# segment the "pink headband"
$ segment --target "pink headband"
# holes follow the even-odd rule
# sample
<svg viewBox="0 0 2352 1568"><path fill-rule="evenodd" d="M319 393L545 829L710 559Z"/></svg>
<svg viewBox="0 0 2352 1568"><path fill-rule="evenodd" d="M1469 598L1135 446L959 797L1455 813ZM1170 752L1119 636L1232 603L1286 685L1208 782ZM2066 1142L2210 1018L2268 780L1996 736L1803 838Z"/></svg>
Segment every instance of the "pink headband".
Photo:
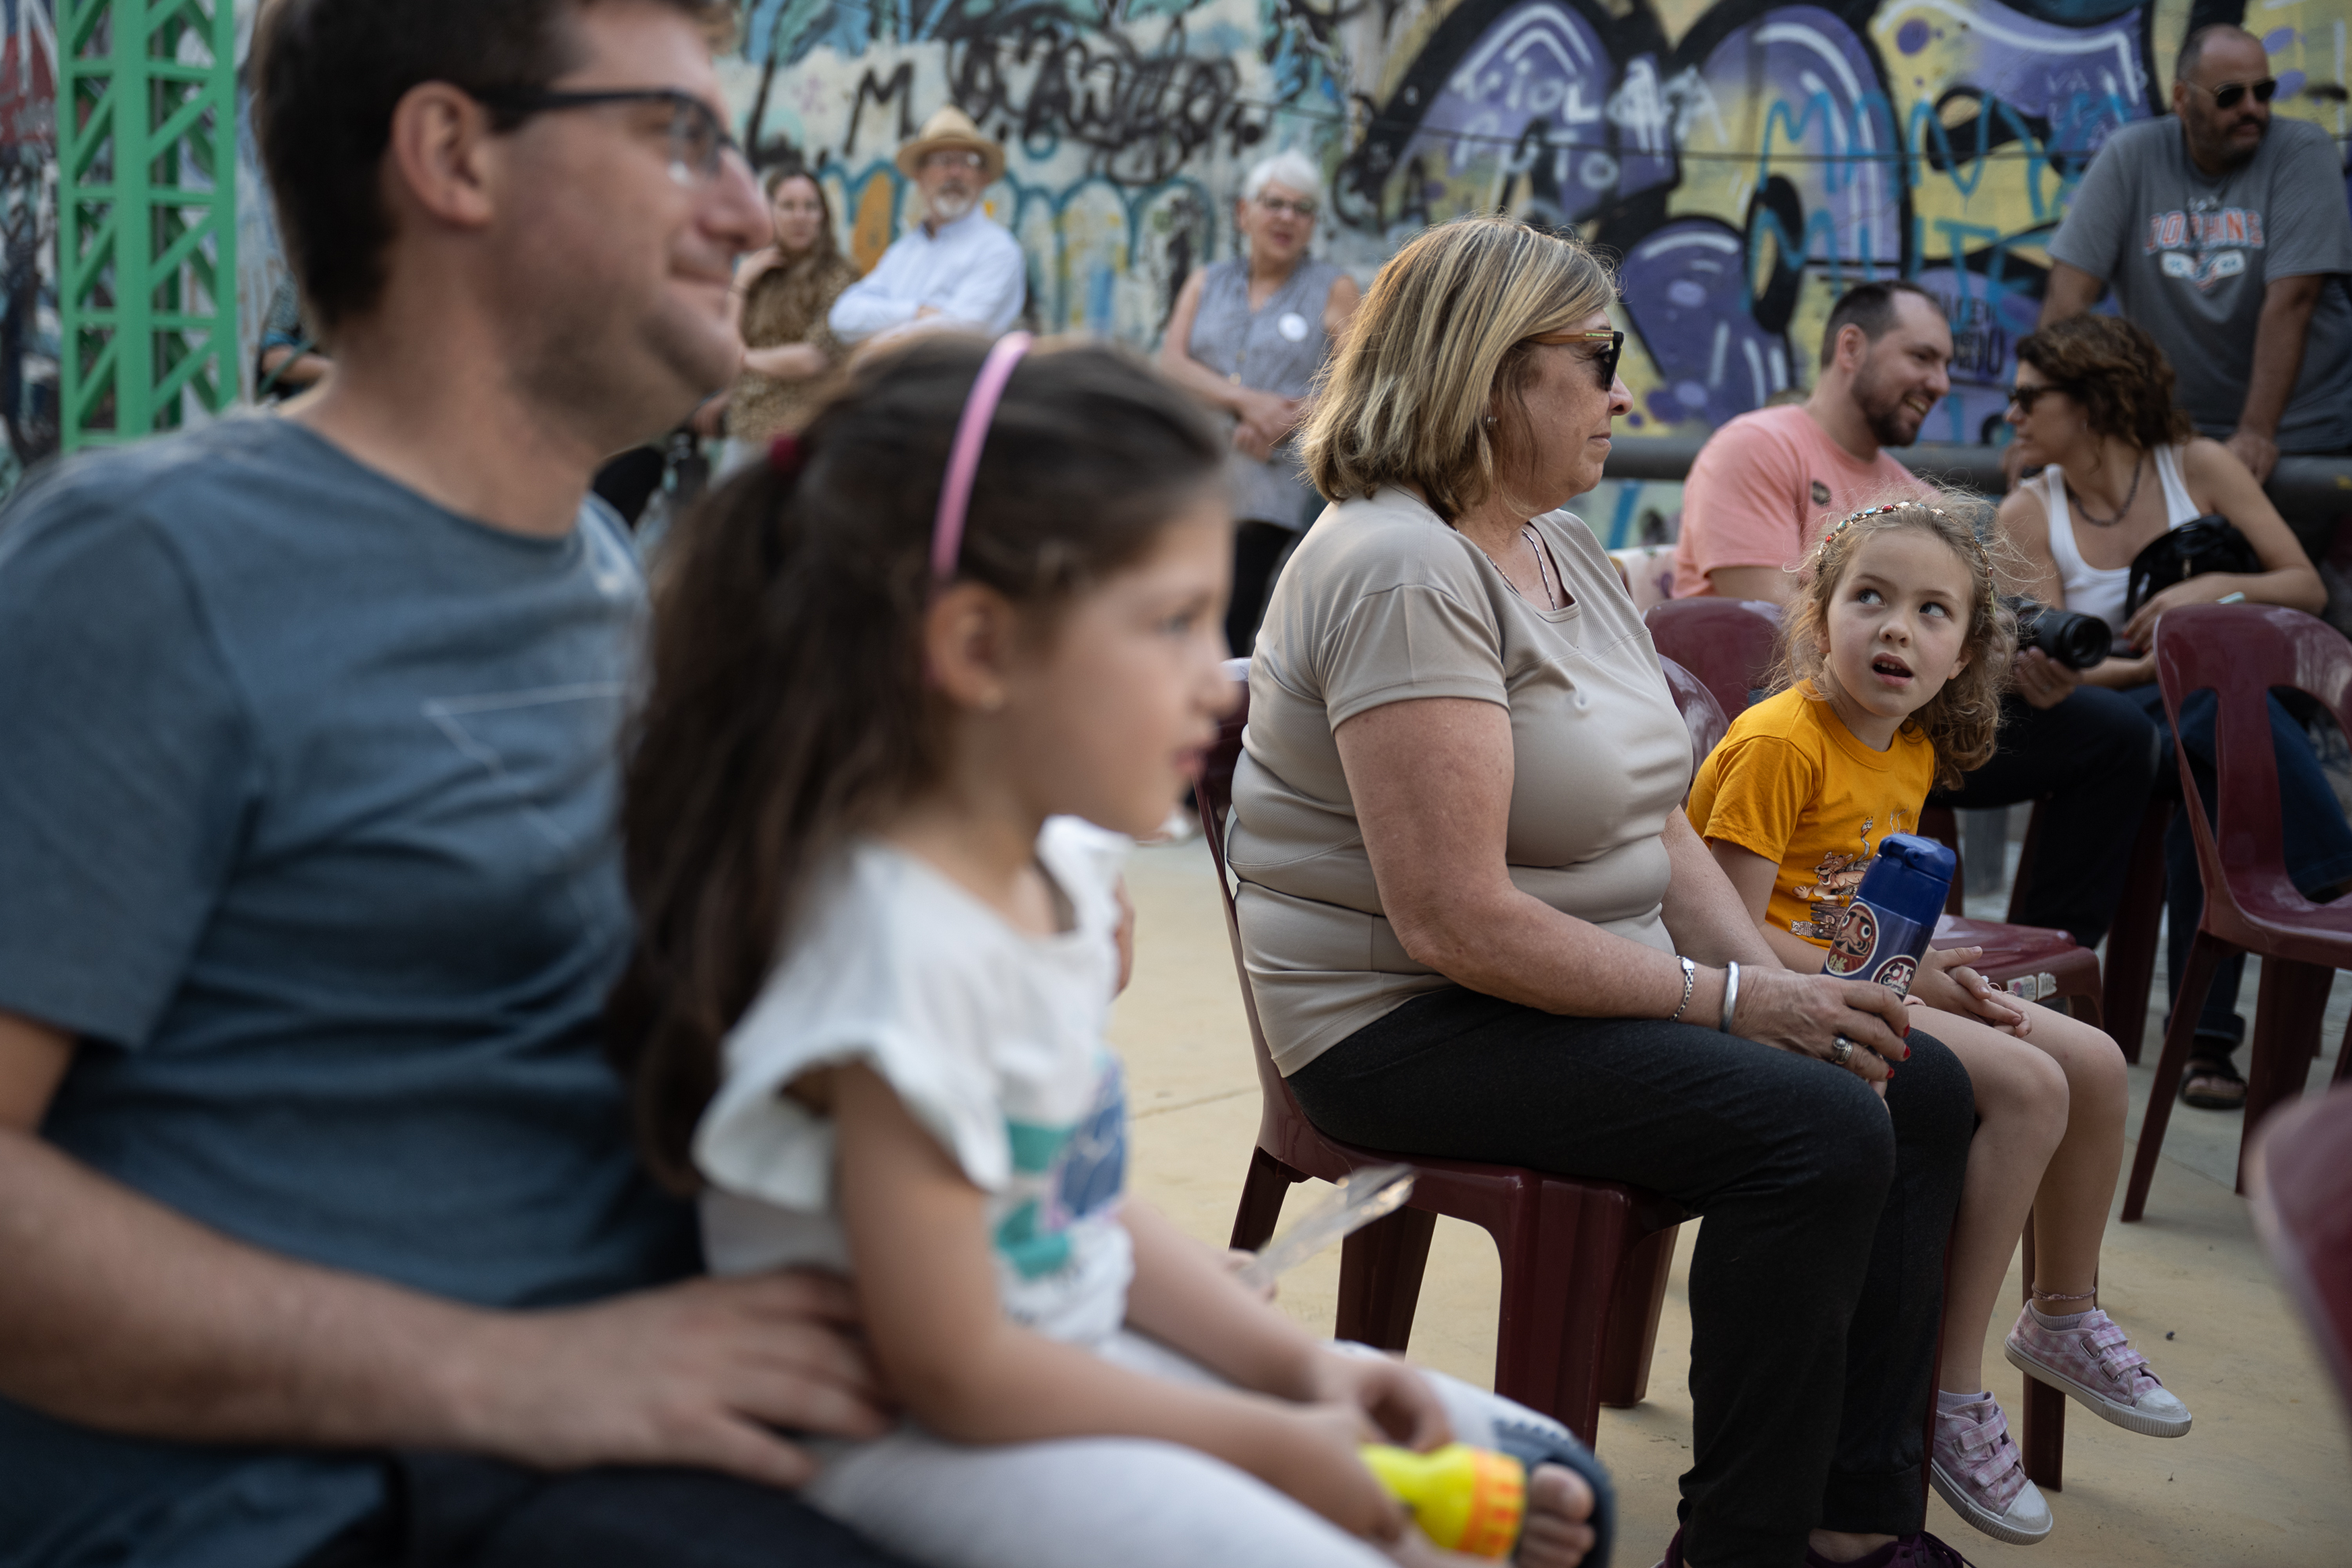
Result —
<svg viewBox="0 0 2352 1568"><path fill-rule="evenodd" d="M943 483L932 536L931 574L935 584L950 582L956 571L977 464L1000 397L1017 362L1025 354L1034 341L1030 333L1014 331L998 340L988 354L969 394L957 427Z"/></svg>

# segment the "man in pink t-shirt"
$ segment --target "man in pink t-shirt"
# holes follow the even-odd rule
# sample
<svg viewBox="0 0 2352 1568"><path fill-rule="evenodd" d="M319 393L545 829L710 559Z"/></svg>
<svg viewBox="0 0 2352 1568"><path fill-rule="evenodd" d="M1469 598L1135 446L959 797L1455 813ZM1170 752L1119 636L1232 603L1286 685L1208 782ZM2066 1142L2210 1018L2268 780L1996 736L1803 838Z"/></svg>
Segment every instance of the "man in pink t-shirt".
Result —
<svg viewBox="0 0 2352 1568"><path fill-rule="evenodd" d="M1675 598L1709 595L1786 603L1793 588L1789 572L1830 520L1921 488L1912 474L1882 448L1911 445L1928 413L1948 392L1952 339L1941 308L1932 294L1906 281L1860 284L1839 298L1825 329L1818 384L1803 405L1769 407L1739 416L1717 431L1699 452L1686 479L1673 590Z"/></svg>

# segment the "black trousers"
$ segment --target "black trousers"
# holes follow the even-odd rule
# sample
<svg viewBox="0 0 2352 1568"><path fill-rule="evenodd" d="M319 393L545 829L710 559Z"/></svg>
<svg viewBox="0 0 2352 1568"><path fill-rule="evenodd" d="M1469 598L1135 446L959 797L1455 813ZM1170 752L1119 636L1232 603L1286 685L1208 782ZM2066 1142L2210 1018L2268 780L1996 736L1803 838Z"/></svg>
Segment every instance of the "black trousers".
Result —
<svg viewBox="0 0 2352 1568"><path fill-rule="evenodd" d="M1274 584L1286 553L1302 535L1293 529L1260 520L1244 520L1235 530L1233 584L1226 624L1227 642L1234 657L1249 657Z"/></svg>
<svg viewBox="0 0 2352 1568"><path fill-rule="evenodd" d="M1948 1049L1915 1029L1885 1104L1850 1072L1685 1023L1562 1017L1454 987L1418 997L1328 1050L1288 1080L1314 1124L1336 1138L1382 1150L1508 1163L1652 1187L1704 1216L1690 1272L1694 1460L1681 1481L1685 1553L1715 1568L1800 1568L1812 1528L1902 1535L1924 1529L1923 1434L1941 1310L1946 1245L1974 1124L1972 1088Z"/></svg>
<svg viewBox="0 0 2352 1568"><path fill-rule="evenodd" d="M1962 809L1990 809L2049 797L2020 915L2022 923L2066 931L2084 947L2096 947L2114 919L2133 845L2160 756L2158 730L2139 704L2117 691L2084 685L2049 710L2037 710L2013 694L2003 700L1998 752L1985 765L1964 775L1961 789L1931 795L1932 802Z"/></svg>
<svg viewBox="0 0 2352 1568"><path fill-rule="evenodd" d="M666 1468L605 1468L551 1475L476 1456L405 1453L388 1460L389 1499L384 1508L344 1531L304 1562L300 1568L908 1568L904 1563L784 1491L706 1471Z"/></svg>

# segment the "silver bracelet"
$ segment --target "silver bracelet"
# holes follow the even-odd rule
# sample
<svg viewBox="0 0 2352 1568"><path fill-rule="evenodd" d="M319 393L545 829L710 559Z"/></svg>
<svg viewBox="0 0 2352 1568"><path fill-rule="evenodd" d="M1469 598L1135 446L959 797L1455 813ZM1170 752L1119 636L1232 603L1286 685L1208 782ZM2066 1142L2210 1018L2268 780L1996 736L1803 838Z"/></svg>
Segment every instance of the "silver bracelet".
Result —
<svg viewBox="0 0 2352 1568"><path fill-rule="evenodd" d="M1732 1033L1733 1018L1739 987L1740 967L1737 961L1727 962L1727 975L1718 1029L1727 1034Z"/></svg>
<svg viewBox="0 0 2352 1568"><path fill-rule="evenodd" d="M1694 991L1696 967L1695 961L1686 956L1677 955L1677 961L1681 968L1683 976L1683 990L1680 1003L1667 1021L1678 1021L1687 1008Z"/></svg>

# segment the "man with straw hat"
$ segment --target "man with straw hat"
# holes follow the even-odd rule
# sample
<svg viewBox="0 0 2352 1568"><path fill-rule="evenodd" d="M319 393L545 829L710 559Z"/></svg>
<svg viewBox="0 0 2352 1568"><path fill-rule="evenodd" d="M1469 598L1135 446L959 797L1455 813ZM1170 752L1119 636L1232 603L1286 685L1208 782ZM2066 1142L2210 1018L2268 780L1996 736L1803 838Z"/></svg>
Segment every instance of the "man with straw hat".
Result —
<svg viewBox="0 0 2352 1568"><path fill-rule="evenodd" d="M1020 314L1025 293L1025 264L1018 244L1004 228L990 220L981 206L981 192L1004 173L1003 146L985 137L967 115L952 105L940 109L897 154L898 168L915 182L924 203L922 221L898 239L866 277L843 292L829 315L831 329L844 342L856 342L905 331L950 327L1000 333L1010 328Z"/></svg>

